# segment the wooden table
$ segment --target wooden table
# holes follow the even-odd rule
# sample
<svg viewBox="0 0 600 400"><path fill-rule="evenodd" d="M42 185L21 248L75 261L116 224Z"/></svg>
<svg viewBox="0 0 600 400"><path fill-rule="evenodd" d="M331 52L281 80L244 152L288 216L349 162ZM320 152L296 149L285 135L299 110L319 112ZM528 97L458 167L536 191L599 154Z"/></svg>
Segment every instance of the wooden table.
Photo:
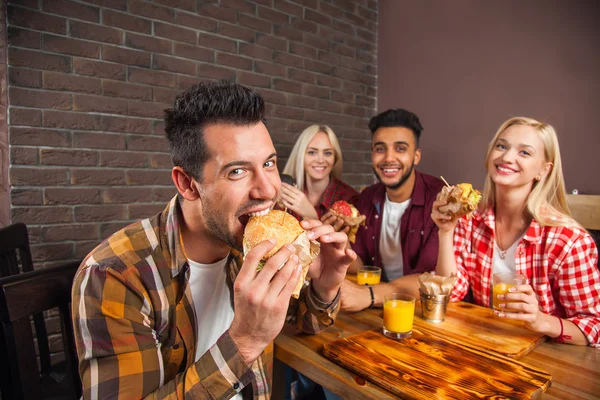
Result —
<svg viewBox="0 0 600 400"><path fill-rule="evenodd" d="M371 309L355 313L340 313L334 325L318 335L308 335L297 331L294 327L286 326L280 335L275 339L274 399L283 399L283 367L287 364L311 379L346 399L379 399L398 398L389 392L334 363L322 355L323 345L344 337L382 326L382 309ZM600 398L600 349L560 344L549 341L540 345L530 353L519 360L548 372L554 377L551 386L544 395L543 399L593 399Z"/></svg>

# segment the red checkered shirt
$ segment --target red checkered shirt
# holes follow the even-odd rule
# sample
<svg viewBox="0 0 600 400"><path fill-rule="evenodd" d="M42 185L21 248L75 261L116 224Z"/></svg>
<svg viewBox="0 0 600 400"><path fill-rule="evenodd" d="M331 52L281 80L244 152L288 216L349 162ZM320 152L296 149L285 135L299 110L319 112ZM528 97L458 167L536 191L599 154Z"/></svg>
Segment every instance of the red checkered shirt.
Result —
<svg viewBox="0 0 600 400"><path fill-rule="evenodd" d="M592 237L584 230L574 227L542 227L534 220L517 246L515 263L517 272L525 275L536 293L541 311L547 314L568 319L578 326L588 339L591 346L600 348L600 276L597 266L598 252ZM470 286L476 303L489 308L491 291L495 228L495 216L492 209L484 213L476 211L471 219L461 218L454 232L454 247L458 270L458 279L453 292L451 301L459 301L465 296Z"/></svg>

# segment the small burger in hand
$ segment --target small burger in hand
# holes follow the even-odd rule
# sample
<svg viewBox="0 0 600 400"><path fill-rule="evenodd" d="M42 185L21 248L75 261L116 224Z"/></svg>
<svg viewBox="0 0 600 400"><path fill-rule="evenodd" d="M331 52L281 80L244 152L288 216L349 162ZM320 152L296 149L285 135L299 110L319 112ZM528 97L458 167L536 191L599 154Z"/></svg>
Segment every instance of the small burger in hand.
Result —
<svg viewBox="0 0 600 400"><path fill-rule="evenodd" d="M446 200L448 204L439 207L439 211L450 216L461 217L465 215L470 216L472 212L476 210L479 202L482 196L480 192L472 187L472 185L468 183L463 183L452 186L445 186L438 197L439 200Z"/></svg>
<svg viewBox="0 0 600 400"><path fill-rule="evenodd" d="M356 239L356 234L359 226L365 224L366 217L360 214L358 210L352 205L345 201L340 200L336 202L331 206L330 211L337 217L343 219L346 225L350 227L349 233L347 233L349 241L352 243L354 243Z"/></svg>
<svg viewBox="0 0 600 400"><path fill-rule="evenodd" d="M303 269L298 283L292 295L294 298L298 298L306 277L310 265L320 252L320 246L319 242L313 240L309 240L305 230L300 225L298 220L294 217L286 212L278 210L272 210L265 215L250 217L244 231L243 244L244 257L253 248L261 242L272 238L276 239L276 244L262 259L257 269L260 270L266 261L279 251L281 247L291 243L296 249L296 254Z"/></svg>

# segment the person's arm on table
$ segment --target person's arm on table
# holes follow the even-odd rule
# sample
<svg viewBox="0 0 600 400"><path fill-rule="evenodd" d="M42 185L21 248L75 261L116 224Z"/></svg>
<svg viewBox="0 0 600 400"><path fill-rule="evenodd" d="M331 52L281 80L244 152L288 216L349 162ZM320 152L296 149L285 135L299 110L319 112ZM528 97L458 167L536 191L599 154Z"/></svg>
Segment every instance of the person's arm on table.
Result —
<svg viewBox="0 0 600 400"><path fill-rule="evenodd" d="M384 295L397 292L409 294L418 298L419 294L418 274L413 274L408 276L400 277L393 281L386 283L381 283L371 286L374 296L373 307L383 307ZM350 312L355 312L363 310L371 306L371 296L369 288L365 285L359 285L353 282L347 280L343 282L341 294L341 303L342 310Z"/></svg>

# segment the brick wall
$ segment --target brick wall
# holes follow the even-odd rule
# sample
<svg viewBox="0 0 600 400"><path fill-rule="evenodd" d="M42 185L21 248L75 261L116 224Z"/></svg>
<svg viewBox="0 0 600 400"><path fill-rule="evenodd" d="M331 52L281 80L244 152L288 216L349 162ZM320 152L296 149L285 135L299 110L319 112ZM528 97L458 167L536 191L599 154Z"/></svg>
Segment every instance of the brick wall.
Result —
<svg viewBox="0 0 600 400"><path fill-rule="evenodd" d="M173 0L138 1L132 0L18 0L7 4L8 73L2 74L8 83L9 113L11 222L25 222L29 227L35 264L46 265L84 257L99 241L129 222L158 212L175 192L170 179L170 162L163 133L162 115L177 93L199 80L225 78L256 88L264 95L268 105L268 126L283 161L289 152L296 136L310 123L330 124L341 139L346 162L344 180L356 186L372 183L367 120L375 112L377 0L223 0L219 1ZM0 158L5 133L0 126Z"/></svg>
<svg viewBox="0 0 600 400"><path fill-rule="evenodd" d="M7 120L8 101L7 94L7 45L6 26L3 22L0 27L0 228L10 223L10 198L8 181L9 153L8 129ZM6 10L6 4L3 0L0 4L0 17L5 22Z"/></svg>

